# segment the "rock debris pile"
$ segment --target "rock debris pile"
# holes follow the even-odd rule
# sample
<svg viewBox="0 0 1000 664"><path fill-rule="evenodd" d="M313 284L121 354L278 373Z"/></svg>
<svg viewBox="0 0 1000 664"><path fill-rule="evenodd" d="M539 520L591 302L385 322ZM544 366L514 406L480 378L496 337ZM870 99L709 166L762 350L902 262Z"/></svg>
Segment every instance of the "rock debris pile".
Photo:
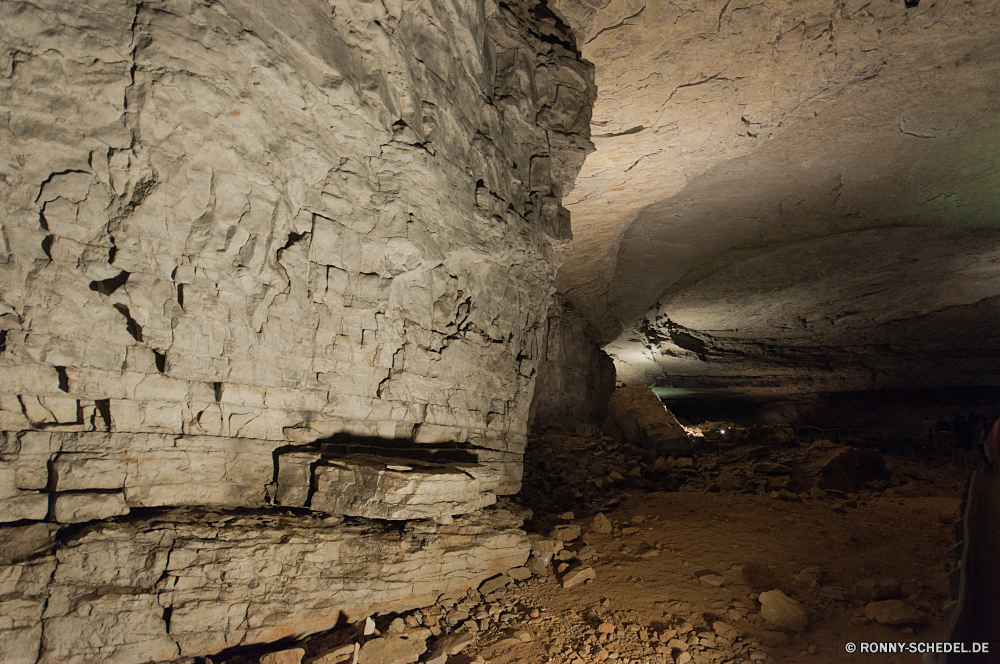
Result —
<svg viewBox="0 0 1000 664"><path fill-rule="evenodd" d="M487 581L460 598L443 599L431 606L411 612L369 618L348 627L310 637L293 647L261 654L237 654L222 658L205 658L206 664L407 664L445 664L453 656L475 644L488 642L502 646L533 642L544 643L550 662L647 662L651 664L681 664L707 662L766 662L771 661L757 640L744 638L730 623L748 615L744 602L717 603L715 614L692 615L690 603L674 602L664 606L663 618L647 625L637 612L615 608L607 597L587 609L550 614L536 599L538 588L552 581L551 577L534 578L521 567ZM482 656L460 660L483 663Z"/></svg>
<svg viewBox="0 0 1000 664"><path fill-rule="evenodd" d="M688 456L663 456L660 452L590 430L586 435L574 435L553 428L541 435L527 451L520 501L536 510L536 521L571 508L586 516L616 505L620 494L628 490L664 491L674 490L765 494L781 500L825 499L835 511L854 507L867 495L909 483L909 476L891 476L879 451L837 444L827 440L798 440L786 427L762 427L746 428L727 423L707 423L691 430Z"/></svg>

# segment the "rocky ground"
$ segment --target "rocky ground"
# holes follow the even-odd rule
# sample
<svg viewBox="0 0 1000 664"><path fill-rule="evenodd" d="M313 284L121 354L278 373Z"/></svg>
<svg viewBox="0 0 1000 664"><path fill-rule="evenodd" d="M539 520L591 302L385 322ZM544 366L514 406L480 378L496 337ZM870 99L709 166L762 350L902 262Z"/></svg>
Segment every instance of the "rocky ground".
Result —
<svg viewBox="0 0 1000 664"><path fill-rule="evenodd" d="M690 430L697 444L692 457L664 458L593 431L581 437L552 429L532 442L526 460L524 489L517 499L534 513L529 523L533 554L526 565L483 583L479 589L406 614L381 616L292 644L267 654L243 652L216 659L230 664L407 663L621 662L631 664L842 662L848 641L935 641L943 637L953 536L966 469L934 459L911 456L882 457L878 452L820 441L795 440L789 430L714 423ZM882 655L881 662L918 662L919 655Z"/></svg>

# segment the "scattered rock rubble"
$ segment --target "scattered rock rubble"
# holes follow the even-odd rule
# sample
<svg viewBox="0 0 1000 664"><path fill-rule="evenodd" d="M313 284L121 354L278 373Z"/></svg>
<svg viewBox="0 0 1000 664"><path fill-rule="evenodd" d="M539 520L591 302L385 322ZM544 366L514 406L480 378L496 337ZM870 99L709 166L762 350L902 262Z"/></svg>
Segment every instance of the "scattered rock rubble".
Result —
<svg viewBox="0 0 1000 664"><path fill-rule="evenodd" d="M744 602L721 603L713 608L721 617L705 625L705 615L693 616L690 603L673 602L666 606L662 619L646 625L637 612L614 607L608 598L586 609L555 614L547 612L533 597L534 586L552 581L543 577L515 581L510 572L490 579L462 597L443 599L432 606L410 612L367 619L341 629L309 637L296 646L261 654L242 653L220 658L204 658L205 664L413 664L444 664L453 656L475 644L488 642L513 644L541 640L548 644L549 662L648 662L652 664L678 664L731 661L768 664L770 659L756 639L745 639L729 622L745 617L748 612ZM481 657L461 661L485 664Z"/></svg>
<svg viewBox="0 0 1000 664"><path fill-rule="evenodd" d="M619 541L641 533L659 517L613 513L626 493L640 489L766 494L778 501L822 501L838 512L859 506L870 494L906 484L907 476L889 472L880 453L824 441L797 441L785 427L745 428L726 423L708 423L688 429L692 456L673 458L593 431L577 436L553 429L530 446L521 502L537 508L531 520L530 555L526 563L484 581L464 596L439 599L435 605L408 612L378 616L344 628L306 638L293 647L261 655L242 653L211 661L215 664L410 664L416 662L440 664L472 645L547 643L549 662L623 662L649 664L720 662L739 664L771 661L766 648L789 645L794 634L808 630L812 620L845 612L855 624L877 623L904 630L924 622L935 608L904 597L899 583L891 579L864 579L849 588L832 583L822 567L804 567L787 586L762 588L741 599L712 602L708 612L682 601L659 602L663 617L650 623L635 612L614 607L608 598L586 609L550 614L538 599L537 589L557 587L566 594L596 578L606 557L593 542ZM735 572L748 586L761 586L760 570L735 564L731 569L694 571L693 577L710 586L724 586ZM622 553L640 558L658 557L665 548L658 542L651 546L624 547ZM476 661L466 654L454 661Z"/></svg>

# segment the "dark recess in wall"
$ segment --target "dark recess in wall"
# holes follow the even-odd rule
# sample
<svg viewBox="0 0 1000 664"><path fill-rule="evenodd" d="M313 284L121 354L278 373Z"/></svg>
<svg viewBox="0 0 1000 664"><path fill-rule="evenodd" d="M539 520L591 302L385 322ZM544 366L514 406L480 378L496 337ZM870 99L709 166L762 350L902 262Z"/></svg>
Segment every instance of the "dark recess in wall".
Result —
<svg viewBox="0 0 1000 664"><path fill-rule="evenodd" d="M742 424L788 424L794 426L810 425L825 428L861 428L924 433L931 422L940 416L948 419L974 411L991 417L1000 414L1000 386L973 386L965 387L886 391L862 391L819 393L785 398L740 396L663 399L665 405L680 419L692 424L708 421L726 421Z"/></svg>

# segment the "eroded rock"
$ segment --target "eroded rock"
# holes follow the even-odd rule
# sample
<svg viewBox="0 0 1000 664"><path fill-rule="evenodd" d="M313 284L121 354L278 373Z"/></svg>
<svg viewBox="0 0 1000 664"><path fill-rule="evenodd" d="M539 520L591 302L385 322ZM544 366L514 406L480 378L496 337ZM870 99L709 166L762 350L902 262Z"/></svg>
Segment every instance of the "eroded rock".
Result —
<svg viewBox="0 0 1000 664"><path fill-rule="evenodd" d="M693 446L686 432L649 387L643 384L626 386L615 391L609 402L609 416L605 428L613 434L617 432L627 443L655 451L656 453L682 456L690 452Z"/></svg>

